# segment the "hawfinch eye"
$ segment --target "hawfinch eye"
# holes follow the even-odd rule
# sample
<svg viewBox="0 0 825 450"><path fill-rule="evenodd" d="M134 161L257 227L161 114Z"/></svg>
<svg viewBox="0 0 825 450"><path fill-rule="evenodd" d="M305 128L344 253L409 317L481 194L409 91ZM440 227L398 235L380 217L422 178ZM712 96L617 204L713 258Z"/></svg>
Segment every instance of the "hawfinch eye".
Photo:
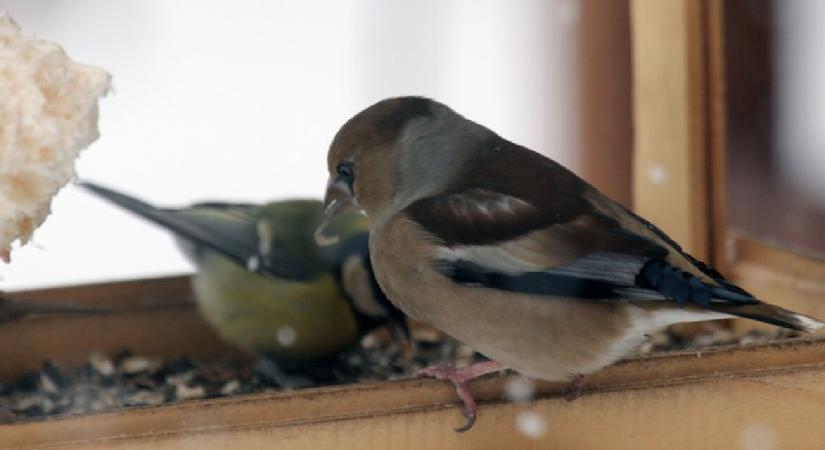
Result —
<svg viewBox="0 0 825 450"><path fill-rule="evenodd" d="M345 182L349 185L353 183L355 176L353 164L350 162L342 162L337 165L336 170L337 175L339 179Z"/></svg>

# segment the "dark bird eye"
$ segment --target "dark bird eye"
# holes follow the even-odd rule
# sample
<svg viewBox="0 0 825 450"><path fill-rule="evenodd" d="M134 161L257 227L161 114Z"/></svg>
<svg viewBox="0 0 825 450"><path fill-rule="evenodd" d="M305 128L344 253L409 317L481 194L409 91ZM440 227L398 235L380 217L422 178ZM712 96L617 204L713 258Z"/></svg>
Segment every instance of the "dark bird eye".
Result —
<svg viewBox="0 0 825 450"><path fill-rule="evenodd" d="M340 179L344 181L348 184L352 184L355 176L353 164L350 162L342 162L337 165L336 170L337 174Z"/></svg>

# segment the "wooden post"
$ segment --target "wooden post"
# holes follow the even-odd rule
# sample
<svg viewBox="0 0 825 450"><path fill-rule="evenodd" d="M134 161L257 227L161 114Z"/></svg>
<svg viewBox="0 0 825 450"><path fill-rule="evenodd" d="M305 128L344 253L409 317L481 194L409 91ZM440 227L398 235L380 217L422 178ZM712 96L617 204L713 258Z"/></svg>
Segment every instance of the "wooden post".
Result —
<svg viewBox="0 0 825 450"><path fill-rule="evenodd" d="M635 135L634 190L634 203L636 211L658 225L697 258L707 261L712 255L712 229L725 229L713 219L722 220L721 211L724 189L716 184L723 181L724 168L715 166L724 161L718 156L724 148L724 117L723 80L721 66L721 20L719 16L719 2L715 0L631 0L631 9ZM715 18L712 27L707 19L711 16ZM710 50L709 43L718 48Z"/></svg>
<svg viewBox="0 0 825 450"><path fill-rule="evenodd" d="M580 0L580 17L577 38L579 139L581 154L581 175L597 188L613 199L628 207L632 207L632 149L633 141L631 96L632 92L632 77L630 59L630 39L629 4L624 1Z"/></svg>
<svg viewBox="0 0 825 450"><path fill-rule="evenodd" d="M709 0L707 6L707 87L708 107L707 112L708 126L709 178L710 226L709 235L710 261L716 269L723 273L727 273L729 264L728 252L727 195L726 173L727 137L727 95L726 84L724 7L723 0Z"/></svg>

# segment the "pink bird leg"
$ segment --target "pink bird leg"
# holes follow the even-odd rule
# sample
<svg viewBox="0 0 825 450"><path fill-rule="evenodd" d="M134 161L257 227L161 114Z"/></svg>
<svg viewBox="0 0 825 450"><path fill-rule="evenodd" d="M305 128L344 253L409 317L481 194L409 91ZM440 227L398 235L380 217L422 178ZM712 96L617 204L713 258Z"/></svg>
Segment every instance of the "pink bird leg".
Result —
<svg viewBox="0 0 825 450"><path fill-rule="evenodd" d="M582 394L583 388L587 380L587 376L582 374L577 374L573 379L571 385L569 389L564 396L567 401L572 401L578 399Z"/></svg>
<svg viewBox="0 0 825 450"><path fill-rule="evenodd" d="M477 411L478 407L469 390L467 383L474 379L487 374L499 371L506 368L495 361L489 360L470 365L466 367L458 368L453 367L446 364L439 364L422 369L416 372L416 378L431 377L441 380L448 380L453 384L459 397L463 402L465 408L464 413L466 420L465 424L461 427L455 430L461 432L467 431L474 425L477 415Z"/></svg>

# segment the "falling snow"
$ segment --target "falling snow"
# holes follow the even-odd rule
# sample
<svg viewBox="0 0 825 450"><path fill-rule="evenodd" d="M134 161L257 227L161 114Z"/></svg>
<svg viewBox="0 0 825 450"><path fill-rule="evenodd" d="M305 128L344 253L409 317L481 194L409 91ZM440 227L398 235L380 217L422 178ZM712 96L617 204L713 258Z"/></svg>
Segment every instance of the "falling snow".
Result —
<svg viewBox="0 0 825 450"><path fill-rule="evenodd" d="M525 402L533 399L535 393L535 389L532 381L525 377L516 375L509 378L505 385L505 391L508 399L514 402Z"/></svg>
<svg viewBox="0 0 825 450"><path fill-rule="evenodd" d="M740 434L740 441L742 450L773 450L778 448L777 435L775 429L769 425L758 423L751 423L744 427Z"/></svg>
<svg viewBox="0 0 825 450"><path fill-rule="evenodd" d="M648 168L648 175L652 184L656 185L660 185L664 184L667 178L667 173L664 167L655 163Z"/></svg>
<svg viewBox="0 0 825 450"><path fill-rule="evenodd" d="M256 272L258 270L260 262L259 257L256 255L251 255L247 260L247 269L252 272Z"/></svg>
<svg viewBox="0 0 825 450"><path fill-rule="evenodd" d="M297 333L294 327L288 326L283 326L278 329L277 334L277 339L280 344L285 347L289 347L295 344L297 337Z"/></svg>
<svg viewBox="0 0 825 450"><path fill-rule="evenodd" d="M534 411L521 411L516 418L516 424L519 431L525 435L533 439L538 439L546 432L547 426L545 418L540 414Z"/></svg>

